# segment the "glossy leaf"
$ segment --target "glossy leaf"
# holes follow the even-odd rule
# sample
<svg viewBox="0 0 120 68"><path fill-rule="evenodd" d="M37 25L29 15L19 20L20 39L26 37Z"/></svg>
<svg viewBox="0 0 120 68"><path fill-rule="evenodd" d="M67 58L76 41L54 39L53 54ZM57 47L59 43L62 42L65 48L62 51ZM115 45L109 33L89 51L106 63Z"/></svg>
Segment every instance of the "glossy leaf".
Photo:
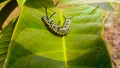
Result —
<svg viewBox="0 0 120 68"><path fill-rule="evenodd" d="M102 14L101 9L100 11L98 7L94 7L87 5L75 6L63 8L62 10L63 15L68 18L72 16L74 17L71 20L71 29L68 35L63 37L61 37L57 36L50 32L41 20L41 17L46 15L44 6L46 6L48 9L48 15L50 16L53 12L57 12L52 18L54 21L56 25L60 19L59 13L61 12L59 8L54 7L52 0L31 0L23 1L17 0L18 3L19 1L19 5L22 5L22 11L15 27L12 38L11 45L10 43L8 54L6 60L7 58L7 60L4 67L7 68L111 68L111 63L109 55L107 51L107 49L101 35L102 29ZM62 3L67 4L63 1L62 1ZM66 0L65 2L67 1L69 0ZM73 0L75 1L77 0Z"/></svg>
<svg viewBox="0 0 120 68"><path fill-rule="evenodd" d="M111 4L112 3L107 2L104 2L100 3L93 3L89 5L96 6L97 8L97 5L100 9L105 10L111 12L115 11Z"/></svg>
<svg viewBox="0 0 120 68"><path fill-rule="evenodd" d="M114 2L118 0L60 0L63 2L69 4L78 4L82 3L86 4L87 3L88 4L93 3L97 3L110 2Z"/></svg>
<svg viewBox="0 0 120 68"><path fill-rule="evenodd" d="M6 29L3 29L0 35L0 41L1 39L0 44L0 68L2 68L3 65L5 61L7 54L9 45L11 40L13 29L15 24L15 20L11 21L7 27L4 28Z"/></svg>

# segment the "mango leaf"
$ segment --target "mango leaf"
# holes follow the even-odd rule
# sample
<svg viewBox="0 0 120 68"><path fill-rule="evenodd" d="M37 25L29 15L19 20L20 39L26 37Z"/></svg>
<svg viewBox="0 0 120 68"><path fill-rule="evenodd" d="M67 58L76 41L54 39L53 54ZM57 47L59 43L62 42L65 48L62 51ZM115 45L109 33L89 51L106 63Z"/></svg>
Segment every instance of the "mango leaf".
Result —
<svg viewBox="0 0 120 68"><path fill-rule="evenodd" d="M63 2L69 4L78 4L82 3L87 4L93 3L97 3L110 2L117 2L117 0L60 0Z"/></svg>
<svg viewBox="0 0 120 68"><path fill-rule="evenodd" d="M7 53L10 42L13 30L16 20L17 19L13 20L12 20L7 27L4 28L6 29L3 29L0 35L0 41L1 39L0 44L0 68L2 68L3 64L5 61L5 60Z"/></svg>
<svg viewBox="0 0 120 68"><path fill-rule="evenodd" d="M96 6L97 8L97 5L100 9L112 12L116 10L112 7L111 3L107 2L104 2L100 3L93 3L89 5Z"/></svg>
<svg viewBox="0 0 120 68"><path fill-rule="evenodd" d="M101 9L100 11L98 7L94 7L87 5L73 6L60 9L55 7L52 0L17 0L17 1L20 7L21 5L22 11L17 21L17 23L13 32L11 41L9 46L8 53L6 58L6 62L5 62L3 67L6 68L112 68L111 65L111 61L106 47L101 35L102 29L102 22L103 22L102 18L102 14ZM71 29L68 35L61 37L57 36L50 32L41 20L41 17L46 15L44 6L46 6L48 9L48 16L50 16L53 12L57 12L56 13L52 18L53 19L55 24L58 24L58 22L60 19L61 18L60 13L64 15L65 17L70 18L72 15L73 17L71 20ZM60 0L62 1L60 2L66 4L65 2L71 2L67 0L65 1ZM77 0L72 0L73 2Z"/></svg>

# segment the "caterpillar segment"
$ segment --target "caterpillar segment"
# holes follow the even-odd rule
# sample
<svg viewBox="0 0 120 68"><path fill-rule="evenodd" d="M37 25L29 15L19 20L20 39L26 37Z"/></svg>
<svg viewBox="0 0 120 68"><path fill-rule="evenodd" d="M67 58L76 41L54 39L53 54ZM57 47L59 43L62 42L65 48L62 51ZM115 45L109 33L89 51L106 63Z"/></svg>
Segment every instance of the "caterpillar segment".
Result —
<svg viewBox="0 0 120 68"><path fill-rule="evenodd" d="M41 21L42 19L42 21L46 26L50 32L58 36L63 36L67 35L70 30L70 26L71 20L69 20L73 17L69 18L66 18L64 15L63 17L65 18L64 23L62 26L59 26L60 20L57 26L53 21L51 17L57 12L54 12L49 18L47 12L47 8L45 8L46 12L46 16L42 16Z"/></svg>

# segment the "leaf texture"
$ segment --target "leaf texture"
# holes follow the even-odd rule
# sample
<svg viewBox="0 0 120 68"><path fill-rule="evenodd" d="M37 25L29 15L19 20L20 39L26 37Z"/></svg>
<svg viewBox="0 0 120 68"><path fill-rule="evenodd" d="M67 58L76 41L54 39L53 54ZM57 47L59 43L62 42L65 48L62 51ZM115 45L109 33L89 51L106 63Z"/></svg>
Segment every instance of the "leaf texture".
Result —
<svg viewBox="0 0 120 68"><path fill-rule="evenodd" d="M72 16L74 17L71 20L71 29L68 35L63 37L61 37L57 36L50 32L41 20L41 17L46 15L44 6L46 6L48 9L48 16L49 16L54 12L58 12L51 18L53 19L55 24L57 24L60 19L59 14L58 8L54 7L53 1L51 0L28 0L26 1L22 0L25 2L20 2L19 5L23 5L22 7L22 11L15 27L12 38L13 39L11 42L8 53L7 60L5 66L5 68L112 68L110 58L106 47L101 35L102 29L102 14L101 10L98 9L98 7L93 7L89 5L85 5L68 7L62 9L62 12L64 16L68 18ZM64 1L61 2L64 3Z"/></svg>

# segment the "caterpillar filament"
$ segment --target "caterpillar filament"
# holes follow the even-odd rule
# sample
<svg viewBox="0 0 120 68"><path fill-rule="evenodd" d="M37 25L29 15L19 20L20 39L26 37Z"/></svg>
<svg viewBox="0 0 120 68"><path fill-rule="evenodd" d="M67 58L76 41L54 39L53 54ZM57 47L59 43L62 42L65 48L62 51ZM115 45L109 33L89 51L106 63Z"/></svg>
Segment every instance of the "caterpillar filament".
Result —
<svg viewBox="0 0 120 68"><path fill-rule="evenodd" d="M55 11L52 15L51 14L49 18L48 16L47 9L45 6L46 16L42 16L41 21L42 19L42 21L46 26L50 32L58 36L63 36L67 35L70 30L70 26L71 20L70 20L73 16L69 18L66 18L64 15L63 17L65 18L64 23L62 26L59 26L60 20L57 26L53 21L51 17L56 13Z"/></svg>

